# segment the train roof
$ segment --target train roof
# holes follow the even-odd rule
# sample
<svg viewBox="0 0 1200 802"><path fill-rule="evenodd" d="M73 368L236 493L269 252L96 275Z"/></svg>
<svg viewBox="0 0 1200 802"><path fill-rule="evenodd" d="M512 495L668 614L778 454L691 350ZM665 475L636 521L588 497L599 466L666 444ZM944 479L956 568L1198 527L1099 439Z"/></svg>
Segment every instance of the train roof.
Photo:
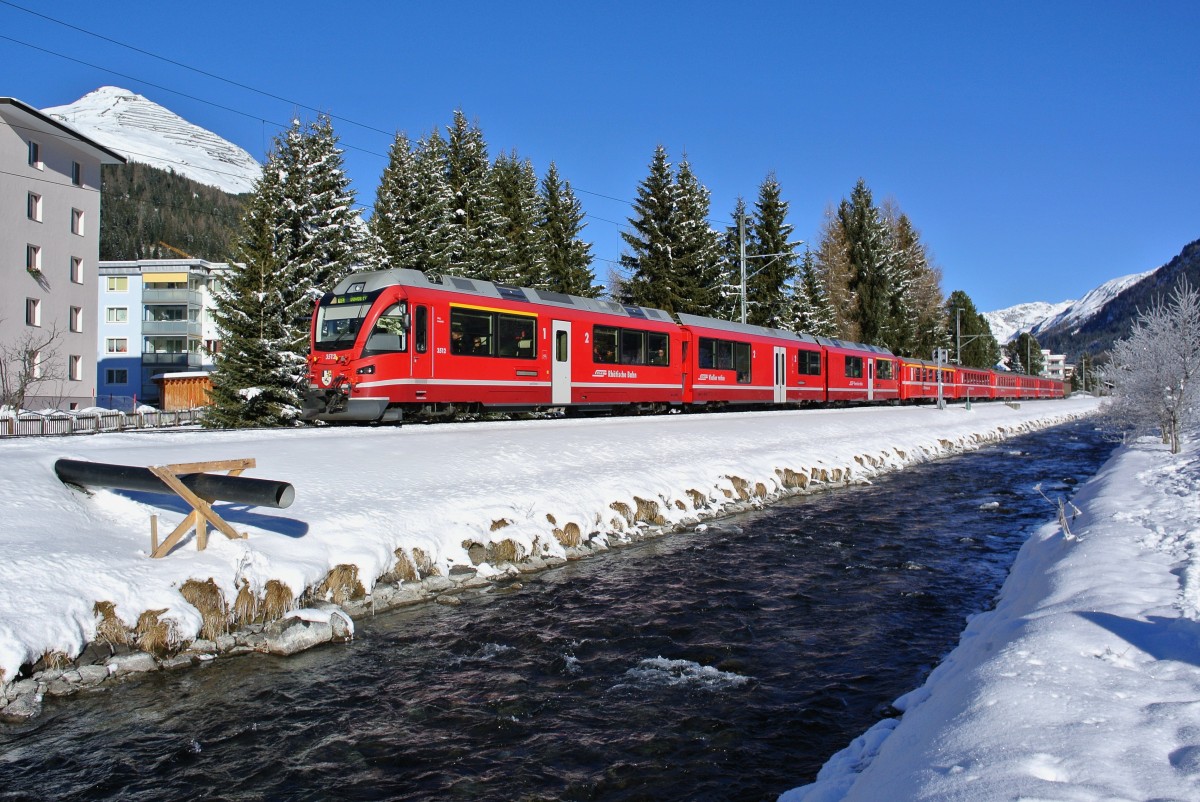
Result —
<svg viewBox="0 0 1200 802"><path fill-rule="evenodd" d="M818 336L815 341L825 347L832 347L850 350L864 351L887 356L895 356L889 349L879 346Z"/></svg>
<svg viewBox="0 0 1200 802"><path fill-rule="evenodd" d="M333 290L334 295L358 291L367 292L395 285L451 290L489 298L518 301L551 306L576 308L594 312L669 323L675 322L667 311L655 308L625 305L617 302L572 295L534 288L523 288L459 276L439 275L431 276L409 268L354 273L339 281Z"/></svg>
<svg viewBox="0 0 1200 802"><path fill-rule="evenodd" d="M816 340L812 335L748 324L683 313L675 313L682 325L709 328L732 333L747 334L799 341L815 344Z"/></svg>

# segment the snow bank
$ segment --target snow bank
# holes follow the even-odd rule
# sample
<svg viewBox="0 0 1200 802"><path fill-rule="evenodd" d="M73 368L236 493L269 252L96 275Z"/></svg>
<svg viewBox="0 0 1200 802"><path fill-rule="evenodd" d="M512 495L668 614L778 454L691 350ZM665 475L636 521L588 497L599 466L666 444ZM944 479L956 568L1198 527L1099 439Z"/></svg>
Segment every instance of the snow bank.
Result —
<svg viewBox="0 0 1200 802"><path fill-rule="evenodd" d="M783 802L857 802L865 800L1188 800L1200 798L1200 584L1193 555L1200 544L1200 453L1195 444L1175 458L1160 444L1144 442L1120 450L1074 499L1082 513L1065 530L1057 524L1044 526L1023 546L994 609L971 620L957 647L933 672L924 686L895 702L903 718L882 721L826 763L814 784L783 794Z"/></svg>
<svg viewBox="0 0 1200 802"><path fill-rule="evenodd" d="M301 601L373 592L377 578L450 582L514 572L513 562L545 564L663 529L690 525L740 504L757 504L783 493L868 479L878 473L1089 413L1097 403L1087 397L1019 405L975 404L972 409L890 408L460 424L392 428L102 434L86 437L0 441L0 671L5 682L42 657L73 658L98 635L100 602L116 617L110 624L132 630L145 611L155 611L175 645L196 639L205 619L179 592L187 580L213 581L227 604L285 593L290 607ZM188 512L174 497L104 490L82 493L58 483L52 465L60 457L139 466L253 457L258 466L247 475L292 482L297 501L285 511L216 504L216 511L249 538L234 541L212 532L206 552L197 552L191 535L165 559L149 559L149 516L158 513L167 532Z"/></svg>

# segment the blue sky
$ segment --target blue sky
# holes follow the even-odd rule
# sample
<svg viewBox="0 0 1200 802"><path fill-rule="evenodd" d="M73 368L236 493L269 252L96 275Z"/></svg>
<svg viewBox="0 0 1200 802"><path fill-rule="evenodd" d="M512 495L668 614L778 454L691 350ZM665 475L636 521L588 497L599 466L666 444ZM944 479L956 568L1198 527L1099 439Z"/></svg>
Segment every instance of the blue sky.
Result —
<svg viewBox="0 0 1200 802"><path fill-rule="evenodd" d="M1026 301L1075 299L1109 278L1158 267L1200 234L1200 3L1192 1L744 3L689 2L319 3L310 0L188 3L0 0L0 58L6 66L1 92L41 108L68 103L105 84L131 89L264 158L275 134L295 115L332 114L359 201L371 204L394 130L415 138L449 123L456 108L478 123L494 155L514 149L542 175L553 159L584 204L600 280L622 251L619 233L657 144L676 161L685 154L712 195L713 226L727 226L738 195L752 201L769 171L780 180L797 238L816 242L824 213L864 178L879 202L891 197L916 225L944 273L943 290L963 289L984 312ZM111 42L19 10L25 8L102 36ZM171 64L123 45L169 58L212 75Z"/></svg>

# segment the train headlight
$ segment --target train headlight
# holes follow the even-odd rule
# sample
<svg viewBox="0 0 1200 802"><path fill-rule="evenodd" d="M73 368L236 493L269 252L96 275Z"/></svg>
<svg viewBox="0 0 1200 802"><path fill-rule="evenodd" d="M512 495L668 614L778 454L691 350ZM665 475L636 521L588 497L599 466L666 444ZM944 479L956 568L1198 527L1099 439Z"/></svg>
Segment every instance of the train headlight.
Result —
<svg viewBox="0 0 1200 802"><path fill-rule="evenodd" d="M366 375L375 374L376 370L376 366L374 364L361 367L356 370L356 374L361 375Z"/></svg>

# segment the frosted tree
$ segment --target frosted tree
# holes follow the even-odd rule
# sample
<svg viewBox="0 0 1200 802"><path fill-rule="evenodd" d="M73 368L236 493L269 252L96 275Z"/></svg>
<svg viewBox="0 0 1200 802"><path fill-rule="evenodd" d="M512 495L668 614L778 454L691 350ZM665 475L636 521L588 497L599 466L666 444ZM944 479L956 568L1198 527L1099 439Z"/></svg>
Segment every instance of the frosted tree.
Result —
<svg viewBox="0 0 1200 802"><path fill-rule="evenodd" d="M464 112L456 110L452 124L448 129L446 152L446 178L450 194L451 211L448 222L448 273L487 279L496 267L507 259L507 252L501 232L502 222L490 177L490 164L485 140L478 126L468 123Z"/></svg>
<svg viewBox="0 0 1200 802"><path fill-rule="evenodd" d="M844 199L839 206L837 216L845 236L850 267L850 288L857 301L856 316L860 337L864 342L891 347L896 339L894 300L896 285L898 281L893 244L889 227L873 201L871 191L861 178L857 183L848 200Z"/></svg>
<svg viewBox="0 0 1200 802"><path fill-rule="evenodd" d="M421 258L417 228L420 224L419 188L416 169L416 158L409 140L403 133L397 133L389 150L389 161L381 177L369 226L372 232L379 240L386 255L386 266L394 268L420 269Z"/></svg>
<svg viewBox="0 0 1200 802"><path fill-rule="evenodd" d="M747 206L744 198L738 196L732 216L733 224L726 227L719 239L719 255L717 274L712 304L709 315L724 320L741 321L742 294L741 273L741 254L743 229L738 222L744 220L746 228L744 233L747 238L753 236L753 227L748 219Z"/></svg>
<svg viewBox="0 0 1200 802"><path fill-rule="evenodd" d="M851 282L852 270L846 233L835 211L830 207L826 211L816 252L815 271L826 294L829 309L833 319L834 337L858 342L862 338L857 314L858 299Z"/></svg>
<svg viewBox="0 0 1200 802"><path fill-rule="evenodd" d="M676 274L673 249L679 238L675 182L665 148L661 145L656 148L647 177L639 184L633 206L634 215L629 218L630 229L620 232L627 248L620 257L620 264L626 275L618 287L619 298L623 303L673 310L684 303L684 291Z"/></svg>
<svg viewBox="0 0 1200 802"><path fill-rule="evenodd" d="M323 117L305 127L296 119L289 130L277 138L243 218L234 267L216 301L215 315L225 334L221 351L214 360L213 405L205 423L215 426L256 426L285 424L296 420L305 383L309 319L315 300L366 258L373 258L375 248L367 228L354 208L354 198L329 118Z"/></svg>
<svg viewBox="0 0 1200 802"><path fill-rule="evenodd" d="M492 166L490 176L490 193L496 204L497 221L504 254L503 259L491 264L480 276L496 282L519 286L541 286L545 284L545 267L536 226L538 215L538 182L532 163L527 159L521 161L515 150L509 154L499 154Z"/></svg>
<svg viewBox="0 0 1200 802"><path fill-rule="evenodd" d="M683 295L673 311L702 315L709 315L715 302L715 290L719 269L720 255L719 238L708 222L711 207L709 190L700 183L685 155L677 170L675 179L676 221L674 228L678 239L672 246L675 275Z"/></svg>
<svg viewBox="0 0 1200 802"><path fill-rule="evenodd" d="M1140 313L1128 336L1114 344L1109 362L1102 371L1102 378L1111 385L1112 394L1107 410L1115 421L1133 431L1157 430L1174 453L1179 453L1184 429L1194 427L1200 414L1200 391L1196 388L1200 377L1200 293L1184 280L1172 293L1167 301L1158 300L1145 312Z"/></svg>
<svg viewBox="0 0 1200 802"><path fill-rule="evenodd" d="M817 267L815 254L806 248L805 254L790 289L794 330L818 336L832 337L837 336L835 317Z"/></svg>
<svg viewBox="0 0 1200 802"><path fill-rule="evenodd" d="M544 271L543 284L534 285L548 290L587 297L595 297L598 293L594 285L595 277L591 267L591 245L581 239L584 215L581 203L574 194L569 183L562 180L555 165L552 161L542 181L537 204L537 228Z"/></svg>
<svg viewBox="0 0 1200 802"><path fill-rule="evenodd" d="M275 216L282 203L280 153L271 153L244 214L231 269L215 299L214 316L223 333L222 348L214 357L212 405L204 411L204 426L230 428L285 425L297 419L301 400L300 378L304 369L303 357L294 346L293 334L283 319L282 268L287 255L275 224Z"/></svg>
<svg viewBox="0 0 1200 802"><path fill-rule="evenodd" d="M760 185L754 213L754 235L747 247L749 277L747 283L749 313L747 322L768 327L790 329L793 325L791 302L787 289L796 276L796 243L791 240L794 227L787 223L788 203L782 199L781 187L773 172Z"/></svg>

